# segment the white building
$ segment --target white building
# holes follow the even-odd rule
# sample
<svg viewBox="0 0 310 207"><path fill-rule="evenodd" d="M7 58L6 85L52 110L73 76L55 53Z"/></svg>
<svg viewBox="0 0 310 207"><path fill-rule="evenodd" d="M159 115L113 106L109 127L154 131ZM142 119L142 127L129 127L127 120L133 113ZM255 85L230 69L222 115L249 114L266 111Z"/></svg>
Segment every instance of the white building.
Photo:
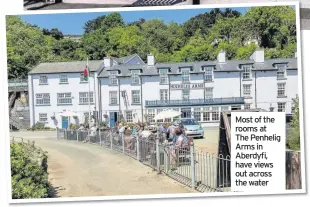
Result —
<svg viewBox="0 0 310 207"><path fill-rule="evenodd" d="M94 75L91 79L92 92L96 95L91 100L92 106L91 111L98 111L97 119L112 125L117 121L124 119L128 122L135 122L143 118L151 121L156 114L165 109L172 109L180 111L183 117L193 117L205 125L217 125L219 121L219 115L220 111L255 108L277 111L284 111L288 114L292 114L292 100L298 93L298 85L297 58L264 60L264 50L256 50L249 60L227 60L224 50L219 53L216 61L209 61L174 63L157 63L154 55L149 55L145 64L137 54L119 59L107 57L102 61L90 61L90 68ZM86 96L88 89L87 84L80 83L80 73L84 70L85 62L72 62L68 63L42 63L29 74L29 91L31 114L31 125L41 120L51 127L67 127L67 118L56 117L63 110L70 110L79 114L78 120L84 120L89 108ZM67 84L61 84L63 77L67 78ZM48 79L48 85L39 84L41 79L45 83ZM45 93L49 100L42 100ZM63 99L64 93L69 94ZM52 120L50 116L55 116L56 118Z"/></svg>

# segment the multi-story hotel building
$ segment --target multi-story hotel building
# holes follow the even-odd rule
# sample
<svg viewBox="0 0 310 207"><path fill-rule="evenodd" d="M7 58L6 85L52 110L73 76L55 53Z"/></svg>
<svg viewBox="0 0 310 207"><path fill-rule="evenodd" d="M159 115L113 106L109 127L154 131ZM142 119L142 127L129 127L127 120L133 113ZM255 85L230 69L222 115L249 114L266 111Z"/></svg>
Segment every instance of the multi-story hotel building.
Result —
<svg viewBox="0 0 310 207"><path fill-rule="evenodd" d="M89 79L91 88L90 93L91 110L96 120L104 121L111 125L122 119L128 122L134 122L142 119L151 121L156 114L167 109L173 109L181 112L181 117L193 117L204 126L219 124L219 112L227 110L258 108L270 111L280 111L292 114L292 100L298 93L298 77L297 58L281 59L264 59L264 50L256 50L248 60L227 60L225 52L221 51L215 61L184 62L178 63L157 63L154 55L148 55L146 64L137 54L119 59L106 56L103 61L89 61L89 68L93 75ZM71 110L79 115L72 123L81 123L87 119L89 110L88 100L88 85L83 80L83 71L87 62L65 62L61 63L41 63L29 73L29 101L31 126L37 122L45 122L47 126L63 128L68 126L69 119L58 114L64 110ZM171 120L158 120L162 122Z"/></svg>

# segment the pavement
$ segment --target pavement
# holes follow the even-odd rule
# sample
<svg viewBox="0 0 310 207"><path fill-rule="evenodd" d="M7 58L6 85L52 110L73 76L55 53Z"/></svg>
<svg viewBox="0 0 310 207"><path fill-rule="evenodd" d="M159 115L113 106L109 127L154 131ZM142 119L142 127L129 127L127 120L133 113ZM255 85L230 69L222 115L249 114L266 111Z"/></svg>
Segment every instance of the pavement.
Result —
<svg viewBox="0 0 310 207"><path fill-rule="evenodd" d="M162 194L189 193L197 192L164 175L159 175L150 168L131 158L120 153L95 145L87 144L79 142L60 140L56 140L56 131L51 132L12 132L10 136L18 137L22 137L26 139L35 141L35 144L48 152L48 165L49 179L54 187L58 197L75 197L98 196L142 195L151 194Z"/></svg>

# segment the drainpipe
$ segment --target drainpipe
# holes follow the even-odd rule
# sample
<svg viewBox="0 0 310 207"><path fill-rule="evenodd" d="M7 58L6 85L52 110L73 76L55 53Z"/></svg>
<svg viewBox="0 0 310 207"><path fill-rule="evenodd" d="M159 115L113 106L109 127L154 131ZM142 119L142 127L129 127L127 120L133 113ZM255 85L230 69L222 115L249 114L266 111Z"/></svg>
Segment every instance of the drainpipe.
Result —
<svg viewBox="0 0 310 207"><path fill-rule="evenodd" d="M97 105L96 90L96 86L97 72L94 72L94 79L93 77L94 83L94 89L93 94L95 107L94 108L95 114L93 115L98 115L97 112L98 108L97 110ZM98 117L95 117L95 123L97 127L98 125ZM89 102L90 100L90 93L89 95Z"/></svg>
<svg viewBox="0 0 310 207"><path fill-rule="evenodd" d="M168 83L169 89L168 87L169 93L169 97L168 98L170 104L171 89L170 87L171 87L170 77L168 74Z"/></svg>
<svg viewBox="0 0 310 207"><path fill-rule="evenodd" d="M257 72L255 70L255 108L257 108L257 86L256 88L257 84L256 85L257 82L257 74L256 76Z"/></svg>
<svg viewBox="0 0 310 207"><path fill-rule="evenodd" d="M240 91L239 89L240 93L240 97L242 97L242 81L241 77L242 73L240 71L239 78L240 82L239 80L240 84Z"/></svg>
<svg viewBox="0 0 310 207"><path fill-rule="evenodd" d="M98 107L99 121L102 122L102 108L101 103L102 105L101 96L101 79L98 77L97 76L98 82L97 80L98 84L98 100L99 98L98 103Z"/></svg>
<svg viewBox="0 0 310 207"><path fill-rule="evenodd" d="M120 92L121 94L120 87L120 79L118 76L118 82L119 94L119 98L118 96L119 100L118 99L119 103L119 110L118 117L118 121L120 121L121 106L121 102L120 97L121 97Z"/></svg>
<svg viewBox="0 0 310 207"><path fill-rule="evenodd" d="M141 75L140 78L140 92L141 106L141 114L142 118L141 116L142 120L142 124L144 119L143 108L143 90L142 92L143 86L142 88L143 81L142 83L143 80Z"/></svg>
<svg viewBox="0 0 310 207"><path fill-rule="evenodd" d="M32 107L31 105L32 109L32 114L33 118L32 119L33 123L31 123L31 124L30 128L31 127L36 123L35 120L35 101L34 103L35 99L34 96L35 96L34 92L33 81L33 75L29 76L31 77L31 93L32 93L31 97L32 101Z"/></svg>

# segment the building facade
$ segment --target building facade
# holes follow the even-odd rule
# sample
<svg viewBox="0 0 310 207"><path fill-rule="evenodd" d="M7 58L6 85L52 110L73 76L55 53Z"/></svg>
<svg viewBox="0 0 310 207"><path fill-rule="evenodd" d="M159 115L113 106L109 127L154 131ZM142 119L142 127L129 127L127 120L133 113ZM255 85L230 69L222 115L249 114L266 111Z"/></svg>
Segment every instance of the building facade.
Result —
<svg viewBox="0 0 310 207"><path fill-rule="evenodd" d="M107 57L102 61L90 61L91 69L94 75L91 81L92 90L91 100L92 112L96 111L94 119L102 121L112 126L118 121L136 122L141 121L152 121L156 114L167 109L173 109L181 112L181 117L192 117L201 122L203 126L218 125L220 112L243 109L262 109L268 111L281 111L292 114L292 100L298 93L298 77L297 58L264 60L264 50L256 50L249 60L227 60L225 51L221 51L215 61L208 61L173 63L157 63L154 55L148 55L146 63L137 55L120 58ZM67 68L80 68L78 69L67 69L67 76L61 76L66 73L65 68L58 67L57 63L41 64L29 74L29 95L32 99L31 124L42 121L51 127L67 127L66 118L60 117L50 120L49 116L54 116L64 110L70 110L78 113L78 123L85 121L85 115L89 110L87 98L83 99L86 88L80 81L83 67L74 66L78 62L60 63ZM49 101L39 100L49 90ZM45 81L44 75L49 80L48 85L40 84L41 79ZM62 85L61 77L67 77L68 83ZM158 120L162 121L174 121L172 120ZM65 94L71 92L71 96ZM63 95L67 98L62 99Z"/></svg>

